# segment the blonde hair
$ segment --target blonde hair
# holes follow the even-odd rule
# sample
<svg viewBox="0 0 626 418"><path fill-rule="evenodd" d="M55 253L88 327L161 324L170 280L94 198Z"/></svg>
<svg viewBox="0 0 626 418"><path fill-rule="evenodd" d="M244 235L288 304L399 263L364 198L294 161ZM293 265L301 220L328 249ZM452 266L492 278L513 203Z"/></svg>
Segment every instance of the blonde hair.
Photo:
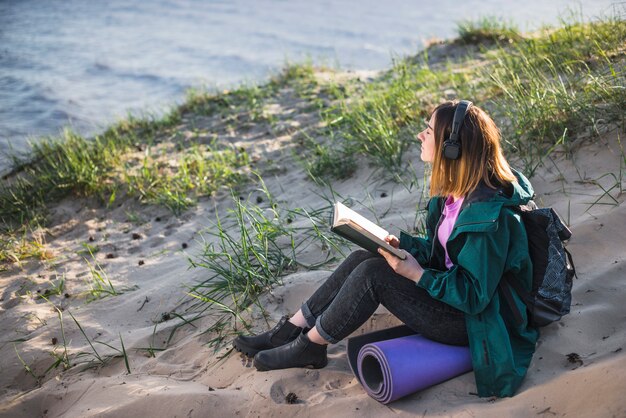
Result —
<svg viewBox="0 0 626 418"><path fill-rule="evenodd" d="M461 145L461 155L459 159L453 160L445 158L443 154L443 142L449 137L453 118L458 101L442 103L432 112L435 116L434 130L435 148L430 189L430 196L465 196L473 191L482 181L491 188L503 187L517 180L502 152L500 132L492 119L479 107L471 106L465 117L463 124L459 132L459 138Z"/></svg>

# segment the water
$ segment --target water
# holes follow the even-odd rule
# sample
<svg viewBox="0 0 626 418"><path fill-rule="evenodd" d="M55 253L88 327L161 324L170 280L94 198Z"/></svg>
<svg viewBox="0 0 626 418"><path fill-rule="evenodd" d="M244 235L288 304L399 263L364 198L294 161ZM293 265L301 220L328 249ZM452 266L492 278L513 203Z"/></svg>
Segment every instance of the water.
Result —
<svg viewBox="0 0 626 418"><path fill-rule="evenodd" d="M423 0L307 0L151 0L113 0L103 1L65 0L0 0L0 153L25 150L28 139L58 134L65 125L89 136L130 112L159 112L184 99L186 88L202 86L220 88L243 82L259 81L281 68L285 61L299 61L309 58L317 63L349 69L380 69L388 67L393 56L411 54L421 49L424 41L433 37L445 38L456 36L456 21L490 15L501 16L514 22L522 29L529 30L544 24L554 24L567 8L581 9L586 17L611 12L611 0L569 1L517 0L440 0L436 2ZM7 162L1 159L0 171L6 171Z"/></svg>

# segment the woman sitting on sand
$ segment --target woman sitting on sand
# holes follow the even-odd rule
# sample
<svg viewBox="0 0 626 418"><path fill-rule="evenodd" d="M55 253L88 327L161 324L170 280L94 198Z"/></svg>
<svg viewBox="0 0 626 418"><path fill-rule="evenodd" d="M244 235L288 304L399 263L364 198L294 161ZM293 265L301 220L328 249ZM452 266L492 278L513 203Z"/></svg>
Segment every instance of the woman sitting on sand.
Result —
<svg viewBox="0 0 626 418"><path fill-rule="evenodd" d="M381 249L378 254L361 250L353 252L330 276L291 318L285 317L271 330L256 336L239 336L234 341L235 348L249 356L254 356L254 366L261 371L298 367L323 368L327 363L327 344L339 342L361 326L381 304L408 326L425 337L444 344L469 345L479 396L512 396L526 374L539 332L527 323L526 310L521 299L515 296L515 301L524 318L522 325L516 325L509 305L497 292L499 280L508 271L529 290L531 285L532 269L524 226L512 207L527 203L534 193L529 182L522 174L511 169L502 152L499 132L493 120L481 109L466 101L444 103L435 109L426 127L417 137L422 143L421 160L433 164L427 220L427 238L415 237L402 233L399 239L392 235L386 238L390 244L405 251L408 257L402 260Z"/></svg>

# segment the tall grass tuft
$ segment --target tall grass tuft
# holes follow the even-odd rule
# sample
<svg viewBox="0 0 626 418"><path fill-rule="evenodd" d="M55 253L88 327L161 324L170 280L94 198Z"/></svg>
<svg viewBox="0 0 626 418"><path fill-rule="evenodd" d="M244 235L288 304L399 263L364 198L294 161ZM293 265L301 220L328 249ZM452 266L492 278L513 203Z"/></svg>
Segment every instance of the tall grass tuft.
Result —
<svg viewBox="0 0 626 418"><path fill-rule="evenodd" d="M264 208L242 201L233 194L233 207L223 219L216 215L216 224L202 236L204 248L198 256L189 258L191 267L208 269L209 275L207 279L189 289L189 295L198 301L189 309L200 314L210 310L245 325L242 313L253 304L259 306L258 299L262 293L282 283L282 276L297 270L301 266L308 268L316 268L332 261L336 252L341 250L341 242L327 231L330 206L313 212L304 209L282 210L265 188L262 188L264 195L269 204ZM307 251L315 251L320 253L313 265L303 263L299 256ZM233 327L225 327L223 318L216 323L222 331L231 331ZM216 327L212 327L210 331L216 331Z"/></svg>
<svg viewBox="0 0 626 418"><path fill-rule="evenodd" d="M0 217L1 227L6 230L12 230L21 225L35 225L45 222L47 202L53 201L72 194L80 196L93 195L104 197L109 190L108 171L129 143L129 138L116 136L113 132L90 141L67 129L60 138L44 140L32 145L32 161L24 163L15 169L20 173L10 181L4 181L0 186Z"/></svg>
<svg viewBox="0 0 626 418"><path fill-rule="evenodd" d="M504 129L505 138L514 151L518 153L526 165L527 174L532 175L540 163L542 158L558 145L567 145L583 134L587 136L597 134L598 126L618 122L623 119L626 106L626 72L623 51L626 40L626 22L619 20L607 20L602 22L589 24L573 23L539 37L522 41L509 48L499 50L493 63L485 68L481 74L496 93L495 102L502 113L510 122Z"/></svg>
<svg viewBox="0 0 626 418"><path fill-rule="evenodd" d="M351 177L357 169L357 161L350 147L346 144L336 139L332 130L328 130L328 143L319 143L309 136L304 134L303 146L308 151L305 156L301 156L294 151L293 156L306 171L310 179L320 185L327 184L335 180L341 180Z"/></svg>
<svg viewBox="0 0 626 418"><path fill-rule="evenodd" d="M234 187L244 182L247 178L241 169L249 164L249 159L246 151L227 147L218 147L215 142L203 146L195 145L186 150L178 160L164 159L152 154L147 150L139 167L129 167L122 172L123 182L127 186L129 195L137 196L141 202L161 205L169 208L176 216L195 203L194 199L200 196L209 196L222 187Z"/></svg>
<svg viewBox="0 0 626 418"><path fill-rule="evenodd" d="M397 61L391 70L364 86L361 91L340 101L321 113L325 124L319 134L329 137L328 130L333 130L332 140L325 144L315 144L310 148L323 156L307 167L313 179L318 178L323 169L317 169L329 161L335 167L337 162L329 159L327 150L337 149L364 155L385 173L392 173L391 178L398 179L407 171L403 157L417 130L415 125L437 104L451 98L469 98L504 119L500 124L509 147L521 156L528 174L532 175L541 161L541 157L559 145L567 146L580 134L593 134L599 126L624 119L625 97L624 65L625 23L621 17L608 17L596 22L582 22L573 15L558 28L545 28L533 35L522 37L514 25L494 17L485 17L475 21L464 21L457 24L461 42L481 42L483 61L479 66L468 57L431 67L428 49L415 58ZM344 174L339 171L334 178L339 178Z"/></svg>
<svg viewBox="0 0 626 418"><path fill-rule="evenodd" d="M357 153L365 156L386 176L396 178L407 171L407 162L403 158L408 147L415 143L416 123L421 121L438 102L442 91L451 89L461 96L468 89L469 80L464 72L442 71L429 68L428 57L424 52L418 59L413 61L406 59L396 61L392 69L375 80L365 85L360 93L354 97L346 98L323 112L324 127L322 133L333 130L335 140L328 145L333 148L344 149L351 153Z"/></svg>
<svg viewBox="0 0 626 418"><path fill-rule="evenodd" d="M0 271L8 270L13 263L21 267L22 261L29 258L34 258L42 261L46 260L50 260L54 258L53 252L47 248L43 234L31 231L29 232L24 231L19 235L15 233L0 234Z"/></svg>
<svg viewBox="0 0 626 418"><path fill-rule="evenodd" d="M520 30L511 21L495 16L485 16L475 20L463 20L457 23L458 40L463 43L468 44L477 44L489 42L504 42L511 43L521 39Z"/></svg>

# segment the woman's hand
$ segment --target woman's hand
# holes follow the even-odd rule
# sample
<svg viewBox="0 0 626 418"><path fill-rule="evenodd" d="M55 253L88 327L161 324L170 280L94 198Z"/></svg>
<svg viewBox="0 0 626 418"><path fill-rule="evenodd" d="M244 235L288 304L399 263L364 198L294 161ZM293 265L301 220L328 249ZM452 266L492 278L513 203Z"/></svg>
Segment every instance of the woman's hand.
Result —
<svg viewBox="0 0 626 418"><path fill-rule="evenodd" d="M399 248L400 241L399 240L396 236L392 235L388 235L385 239L385 241L393 247L395 248Z"/></svg>
<svg viewBox="0 0 626 418"><path fill-rule="evenodd" d="M403 260L390 253L382 248L379 248L378 251L386 260L390 266L396 273L405 277L417 283L420 280L424 270L413 256L405 250L402 250L406 256L406 260Z"/></svg>

